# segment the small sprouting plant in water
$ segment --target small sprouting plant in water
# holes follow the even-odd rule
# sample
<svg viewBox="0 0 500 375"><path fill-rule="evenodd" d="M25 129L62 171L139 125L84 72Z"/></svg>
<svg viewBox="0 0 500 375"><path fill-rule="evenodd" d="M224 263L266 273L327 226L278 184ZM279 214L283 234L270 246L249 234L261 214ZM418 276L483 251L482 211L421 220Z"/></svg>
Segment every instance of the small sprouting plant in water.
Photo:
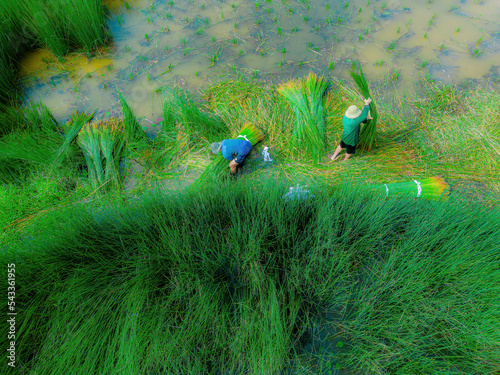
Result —
<svg viewBox="0 0 500 375"><path fill-rule="evenodd" d="M429 61L424 61L420 64L420 68L425 68L427 66L428 62Z"/></svg>
<svg viewBox="0 0 500 375"><path fill-rule="evenodd" d="M244 55L244 51L240 49L238 54L239 56L243 56Z"/></svg>
<svg viewBox="0 0 500 375"><path fill-rule="evenodd" d="M345 10L346 9L349 7L349 3L346 3L344 6Z"/></svg>
<svg viewBox="0 0 500 375"><path fill-rule="evenodd" d="M130 4L126 1L125 0L124 5L127 10L131 9L131 8Z"/></svg>
<svg viewBox="0 0 500 375"><path fill-rule="evenodd" d="M237 38L232 38L231 41L233 44L237 45Z"/></svg>
<svg viewBox="0 0 500 375"><path fill-rule="evenodd" d="M202 35L204 33L203 30L204 29L199 29L196 31L196 35Z"/></svg>
<svg viewBox="0 0 500 375"><path fill-rule="evenodd" d="M234 28L237 29L237 23L234 23Z"/></svg>
<svg viewBox="0 0 500 375"><path fill-rule="evenodd" d="M260 25L262 21L261 21L260 17L256 22L257 25Z"/></svg>
<svg viewBox="0 0 500 375"><path fill-rule="evenodd" d="M278 18L275 16L273 19L274 24L275 23L278 22Z"/></svg>
<svg viewBox="0 0 500 375"><path fill-rule="evenodd" d="M257 2L255 4L256 9L259 9L260 8L260 4L261 3Z"/></svg>
<svg viewBox="0 0 500 375"><path fill-rule="evenodd" d="M216 42L216 37L214 36L212 36L212 40L211 38L212 42Z"/></svg>
<svg viewBox="0 0 500 375"><path fill-rule="evenodd" d="M306 22L308 22L309 16L303 16L303 20Z"/></svg>
<svg viewBox="0 0 500 375"><path fill-rule="evenodd" d="M294 27L292 30L292 32L296 33L297 31L298 33L299 29L298 27Z"/></svg>
<svg viewBox="0 0 500 375"><path fill-rule="evenodd" d="M362 9L361 6L358 10L358 14L362 12Z"/></svg>
<svg viewBox="0 0 500 375"><path fill-rule="evenodd" d="M124 49L129 52L131 51L131 47L129 46L125 46Z"/></svg>
<svg viewBox="0 0 500 375"><path fill-rule="evenodd" d="M294 13L293 8L289 8L289 13L290 15Z"/></svg>
<svg viewBox="0 0 500 375"><path fill-rule="evenodd" d="M384 60L377 60L375 64L375 65L380 66L382 66L384 64Z"/></svg>
<svg viewBox="0 0 500 375"><path fill-rule="evenodd" d="M439 46L439 50L444 50L446 47L444 43L443 43Z"/></svg>
<svg viewBox="0 0 500 375"><path fill-rule="evenodd" d="M326 7L327 12L329 9L329 5L327 2Z"/></svg>
<svg viewBox="0 0 500 375"><path fill-rule="evenodd" d="M401 32L401 28L399 27L398 26L397 33L399 34Z"/></svg>
<svg viewBox="0 0 500 375"><path fill-rule="evenodd" d="M430 29L434 22L437 16L437 15L438 14L434 13L430 20L428 22L428 28Z"/></svg>
<svg viewBox="0 0 500 375"><path fill-rule="evenodd" d="M282 51L282 53L286 53L286 48L283 48Z"/></svg>
<svg viewBox="0 0 500 375"><path fill-rule="evenodd" d="M282 28L278 26L278 34L281 35L282 35Z"/></svg>
<svg viewBox="0 0 500 375"><path fill-rule="evenodd" d="M221 13L221 19L224 19L224 15L222 10Z"/></svg>
<svg viewBox="0 0 500 375"><path fill-rule="evenodd" d="M186 48L184 52L184 57L188 55L191 51L191 48Z"/></svg>
<svg viewBox="0 0 500 375"><path fill-rule="evenodd" d="M187 43L187 42L186 38L181 38L181 44L186 45Z"/></svg>
<svg viewBox="0 0 500 375"><path fill-rule="evenodd" d="M476 45L477 48L479 45L482 41L484 37L484 36L483 34L477 42Z"/></svg>
<svg viewBox="0 0 500 375"><path fill-rule="evenodd" d="M335 66L335 63L334 62L330 62L330 63L328 67L329 70L333 70Z"/></svg>
<svg viewBox="0 0 500 375"><path fill-rule="evenodd" d="M233 10L235 9L235 4L234 3L231 5Z"/></svg>
<svg viewBox="0 0 500 375"><path fill-rule="evenodd" d="M148 23L153 23L153 19L150 17L148 17L147 20Z"/></svg>
<svg viewBox="0 0 500 375"><path fill-rule="evenodd" d="M146 74L146 76L149 82L150 81L151 81L150 75L148 74Z"/></svg>
<svg viewBox="0 0 500 375"><path fill-rule="evenodd" d="M478 58L480 56L481 52L479 49L480 48L475 48L473 52L473 56L476 58Z"/></svg>
<svg viewBox="0 0 500 375"><path fill-rule="evenodd" d="M456 33L457 33L461 30L461 26L460 26L456 29Z"/></svg>
<svg viewBox="0 0 500 375"><path fill-rule="evenodd" d="M301 60L299 63L299 68L302 68L303 64L303 63Z"/></svg>
<svg viewBox="0 0 500 375"><path fill-rule="evenodd" d="M358 39L360 42L363 38L363 36L361 35L360 36L359 34Z"/></svg>
<svg viewBox="0 0 500 375"><path fill-rule="evenodd" d="M389 51L394 49L395 47L396 42L394 41L395 42L390 43L388 47L388 49Z"/></svg>
<svg viewBox="0 0 500 375"><path fill-rule="evenodd" d="M391 74L390 76L390 80L394 82L397 82L399 78L399 71L395 69L394 69Z"/></svg>
<svg viewBox="0 0 500 375"><path fill-rule="evenodd" d="M313 45L312 41L309 41L308 43L308 47L311 48Z"/></svg>
<svg viewBox="0 0 500 375"><path fill-rule="evenodd" d="M134 80L134 75L131 71L130 75L130 79L133 80Z"/></svg>
<svg viewBox="0 0 500 375"><path fill-rule="evenodd" d="M147 33L145 35L144 33L145 39L149 41L149 37Z"/></svg>
<svg viewBox="0 0 500 375"><path fill-rule="evenodd" d="M265 56L265 51L261 51L261 56Z"/></svg>
<svg viewBox="0 0 500 375"><path fill-rule="evenodd" d="M202 5L200 6L203 11L205 9L205 5L204 4L200 4Z"/></svg>
<svg viewBox="0 0 500 375"><path fill-rule="evenodd" d="M196 78L199 78L199 73L198 70L195 74Z"/></svg>
<svg viewBox="0 0 500 375"><path fill-rule="evenodd" d="M166 18L169 19L173 19L173 17L171 13L167 12L166 14Z"/></svg>
<svg viewBox="0 0 500 375"><path fill-rule="evenodd" d="M386 9L386 4L387 3L383 2L381 8L382 10Z"/></svg>
<svg viewBox="0 0 500 375"><path fill-rule="evenodd" d="M426 32L423 37L424 40L427 39L428 36Z"/></svg>
<svg viewBox="0 0 500 375"><path fill-rule="evenodd" d="M256 79L258 78L258 72L259 71L255 70L253 72L253 78Z"/></svg>

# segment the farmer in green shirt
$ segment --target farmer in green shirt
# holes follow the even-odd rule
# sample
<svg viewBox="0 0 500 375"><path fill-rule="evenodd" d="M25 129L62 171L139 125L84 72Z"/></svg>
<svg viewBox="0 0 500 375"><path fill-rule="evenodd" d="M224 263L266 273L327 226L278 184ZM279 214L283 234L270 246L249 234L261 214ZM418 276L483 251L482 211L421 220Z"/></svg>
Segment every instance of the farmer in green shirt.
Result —
<svg viewBox="0 0 500 375"><path fill-rule="evenodd" d="M339 145L331 158L332 162L336 158L343 148L346 148L346 153L344 161L350 158L355 153L356 147L359 141L359 134L361 126L361 123L365 123L369 120L372 119L369 113L369 104L373 101L369 98L364 100L365 105L362 111L355 105L350 106L343 117L343 135Z"/></svg>

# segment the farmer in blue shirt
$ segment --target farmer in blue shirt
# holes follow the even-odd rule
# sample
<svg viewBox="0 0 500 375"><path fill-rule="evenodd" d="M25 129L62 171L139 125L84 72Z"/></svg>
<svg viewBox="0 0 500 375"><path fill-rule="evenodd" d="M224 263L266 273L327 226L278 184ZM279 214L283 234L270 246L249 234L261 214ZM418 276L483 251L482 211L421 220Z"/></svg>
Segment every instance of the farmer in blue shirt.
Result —
<svg viewBox="0 0 500 375"><path fill-rule="evenodd" d="M237 166L241 164L245 159L250 152L252 148L251 143L247 140L245 136L240 135L235 139L224 140L220 142L216 142L211 144L211 149L214 154L217 154L220 150L224 158L231 161L229 165L232 174L235 175L237 171Z"/></svg>
<svg viewBox="0 0 500 375"><path fill-rule="evenodd" d="M332 162L336 158L343 148L346 148L346 153L344 161L348 160L355 153L356 147L359 141L359 134L361 126L361 123L365 123L369 120L372 119L369 113L369 104L373 101L369 98L364 100L365 105L362 111L355 105L351 105L346 112L343 118L343 131L342 138L339 145L331 158Z"/></svg>

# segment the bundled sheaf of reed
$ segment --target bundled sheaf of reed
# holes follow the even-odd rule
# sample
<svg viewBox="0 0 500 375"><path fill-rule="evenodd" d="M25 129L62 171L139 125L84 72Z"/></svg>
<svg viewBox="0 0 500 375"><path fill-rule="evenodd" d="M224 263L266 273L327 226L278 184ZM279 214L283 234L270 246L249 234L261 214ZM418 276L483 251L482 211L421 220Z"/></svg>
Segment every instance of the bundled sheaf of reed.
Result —
<svg viewBox="0 0 500 375"><path fill-rule="evenodd" d="M84 125L78 134L77 141L84 155L87 164L90 182L93 188L97 188L106 183L110 185L118 186L120 181L119 164L124 155L125 145L126 140L121 122L115 119L112 119L102 122Z"/></svg>
<svg viewBox="0 0 500 375"><path fill-rule="evenodd" d="M367 121L367 124L362 127L360 134L359 140L358 147L363 150L370 150L372 147L376 139L376 127L378 116L376 106L373 100L370 104L370 114L372 119ZM363 73L361 66L359 62L353 66L353 70L349 72L351 76L365 99L369 98L370 94L368 84ZM359 73L354 70L356 66L359 67Z"/></svg>
<svg viewBox="0 0 500 375"><path fill-rule="evenodd" d="M307 78L282 84L276 90L284 97L295 112L295 124L292 130L292 141L295 147L304 149L306 157L311 159L316 163L320 161L324 156L326 144L326 134L324 117L323 96L328 84L322 77L318 78L314 73L310 73Z"/></svg>
<svg viewBox="0 0 500 375"><path fill-rule="evenodd" d="M413 197L431 200L447 200L449 196L449 184L441 177L432 177L419 180L416 179L411 181L378 185L376 185L369 187L370 190L379 192L386 197L406 197L410 198Z"/></svg>
<svg viewBox="0 0 500 375"><path fill-rule="evenodd" d="M253 146L264 139L265 136L264 133L251 123L247 122L243 126L238 135L236 138L239 139L244 139L250 142Z"/></svg>

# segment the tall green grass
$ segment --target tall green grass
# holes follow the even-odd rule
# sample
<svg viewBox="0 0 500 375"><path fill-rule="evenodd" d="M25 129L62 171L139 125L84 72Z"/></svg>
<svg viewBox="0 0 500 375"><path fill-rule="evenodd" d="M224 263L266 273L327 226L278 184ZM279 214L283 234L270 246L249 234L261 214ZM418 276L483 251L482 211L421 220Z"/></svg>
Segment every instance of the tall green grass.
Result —
<svg viewBox="0 0 500 375"><path fill-rule="evenodd" d="M188 194L154 191L135 200L111 205L95 210L83 205L53 213L37 220L31 229L44 234L32 239L9 243L9 249L0 254L0 266L16 262L18 358L23 358L24 371L43 373L191 373L272 374L290 368L292 373L318 373L319 362L335 364L354 373L493 373L498 370L500 274L497 265L500 250L499 217L478 206L397 199L380 199L345 181L341 188L317 182L311 186L315 199L285 202L281 197L288 189L288 181L255 179L239 184L226 183L208 184ZM311 337L314 317L334 311L338 313L324 323L331 335L345 344L336 354L315 357L302 350Z"/></svg>
<svg viewBox="0 0 500 375"><path fill-rule="evenodd" d="M109 37L106 27L105 12L101 0L54 0L47 2L35 0L21 0L16 2L2 1L0 7L0 104L9 104L16 98L17 66L19 59L25 52L34 47L42 47L48 49L61 58L72 49L82 48L88 52L104 45Z"/></svg>

